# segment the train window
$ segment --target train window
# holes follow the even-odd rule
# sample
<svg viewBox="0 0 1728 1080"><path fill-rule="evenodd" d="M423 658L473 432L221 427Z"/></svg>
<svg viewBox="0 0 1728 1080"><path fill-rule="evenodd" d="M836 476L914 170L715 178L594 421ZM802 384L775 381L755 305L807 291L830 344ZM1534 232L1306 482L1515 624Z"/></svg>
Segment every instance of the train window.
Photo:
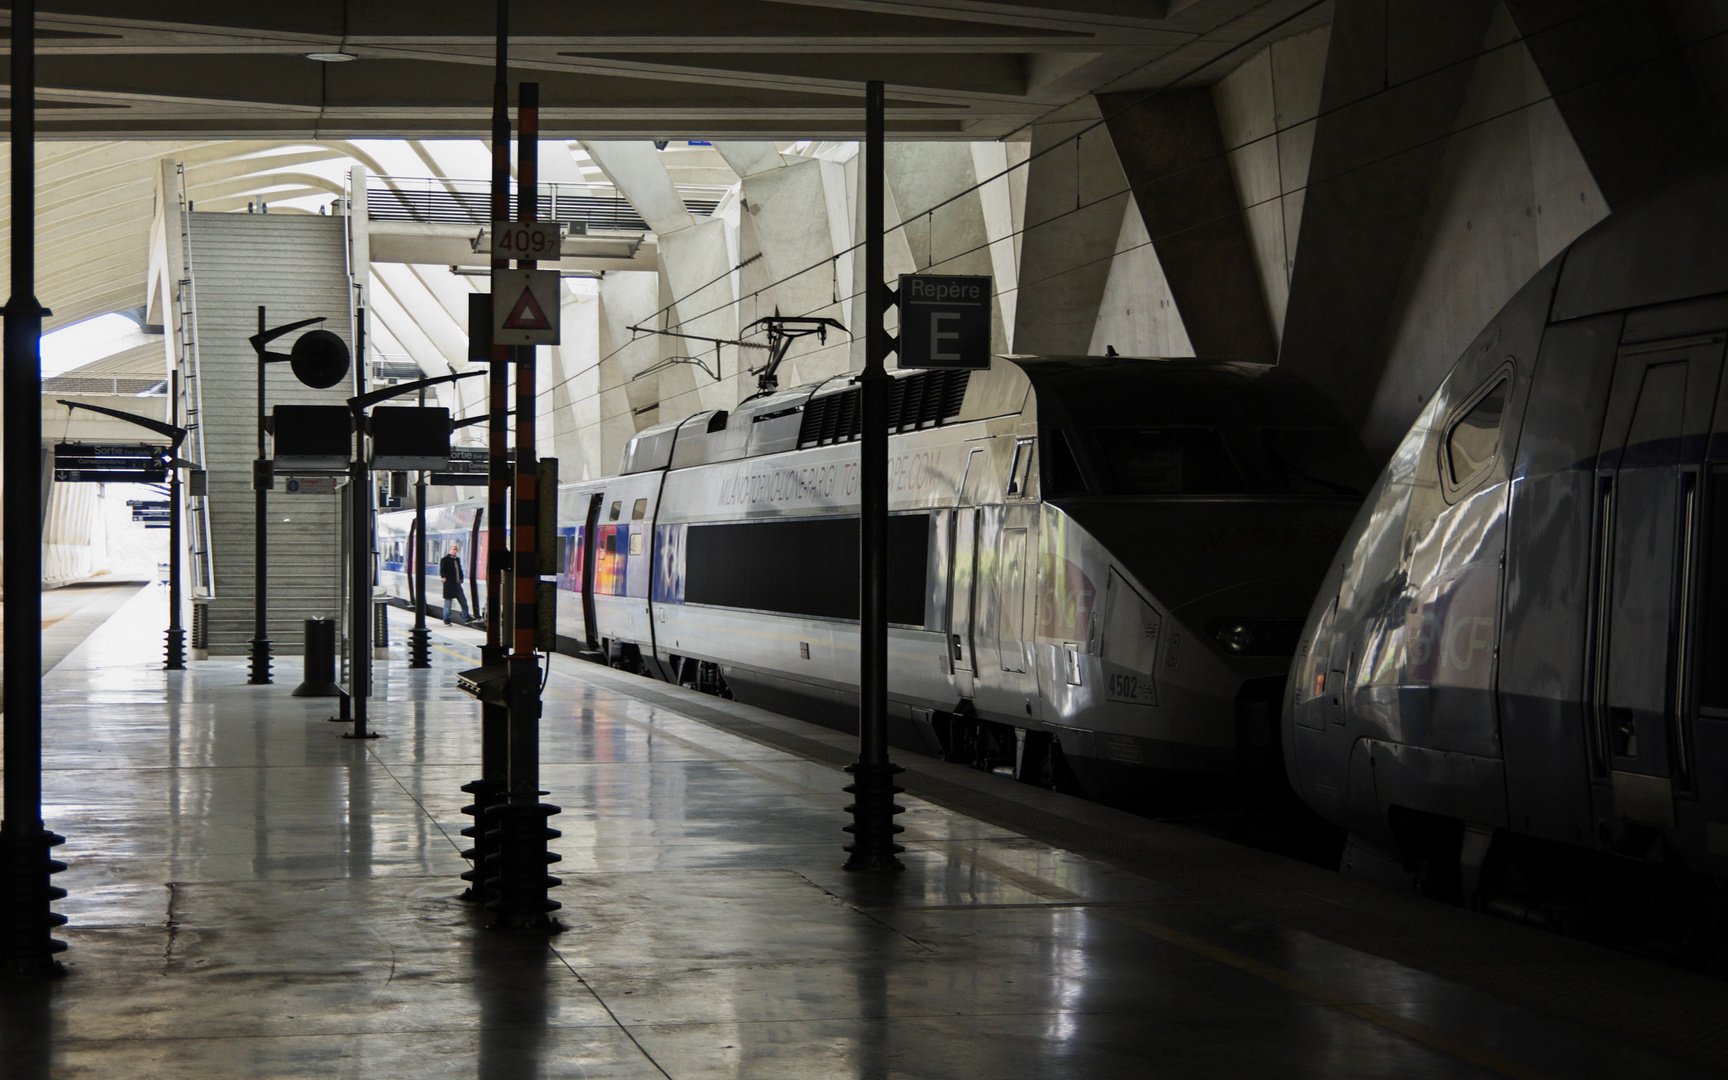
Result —
<svg viewBox="0 0 1728 1080"><path fill-rule="evenodd" d="M622 500L612 502L609 512L608 520L614 522L620 519Z"/></svg>
<svg viewBox="0 0 1728 1080"><path fill-rule="evenodd" d="M1262 433L1265 449L1283 486L1291 493L1341 495L1361 500L1373 478L1373 467L1360 443L1350 432L1334 428L1267 428Z"/></svg>
<svg viewBox="0 0 1728 1080"><path fill-rule="evenodd" d="M632 521L639 521L645 519L647 508L647 498L641 498L634 501L631 517Z"/></svg>
<svg viewBox="0 0 1728 1080"><path fill-rule="evenodd" d="M1701 611L1701 647L1696 655L1700 658L1698 696L1699 706L1728 715L1728 664L1708 661L1709 657L1721 657L1728 648L1728 466L1716 465L1711 473L1709 489L1710 506L1708 528L1702 544L1705 555Z"/></svg>
<svg viewBox="0 0 1728 1080"><path fill-rule="evenodd" d="M1137 428L1099 428L1094 431L1105 466L1113 476L1115 493L1126 495L1202 495L1243 493L1243 482L1217 431L1207 427Z"/></svg>
<svg viewBox="0 0 1728 1080"><path fill-rule="evenodd" d="M1051 428L1047 439L1050 449L1050 491L1056 494L1084 495L1088 493L1088 487L1065 431Z"/></svg>
<svg viewBox="0 0 1728 1080"><path fill-rule="evenodd" d="M854 516L697 525L689 526L685 542L685 599L686 603L847 620L858 620L859 592L855 569L858 558L858 522ZM887 603L890 623L924 626L930 521L929 514L894 515L888 518L888 559L891 566L905 569L889 575Z"/></svg>
<svg viewBox="0 0 1728 1080"><path fill-rule="evenodd" d="M1451 487L1461 487L1487 469L1494 459L1511 384L1508 378L1502 377L1485 393L1481 394L1464 415L1454 422L1446 434L1446 461Z"/></svg>
<svg viewBox="0 0 1728 1080"><path fill-rule="evenodd" d="M1024 498L1028 492L1028 484L1035 443L1029 439L1022 439L1016 441L1013 458L1010 468L1007 495Z"/></svg>

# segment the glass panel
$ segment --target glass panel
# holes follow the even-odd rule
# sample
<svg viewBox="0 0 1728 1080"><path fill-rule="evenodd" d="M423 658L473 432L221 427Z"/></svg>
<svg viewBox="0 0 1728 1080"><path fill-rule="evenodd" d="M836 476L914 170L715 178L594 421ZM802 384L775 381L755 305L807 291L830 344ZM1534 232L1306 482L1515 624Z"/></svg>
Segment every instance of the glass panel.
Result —
<svg viewBox="0 0 1728 1080"><path fill-rule="evenodd" d="M1234 494L1244 492L1244 484L1216 429L1194 427L1190 428L1099 428L1095 432L1104 465L1114 479L1114 493L1126 495L1183 495Z"/></svg>
<svg viewBox="0 0 1728 1080"><path fill-rule="evenodd" d="M1447 450L1452 485L1460 485L1485 469L1494 459L1510 386L1509 380L1501 378L1448 433Z"/></svg>
<svg viewBox="0 0 1728 1080"><path fill-rule="evenodd" d="M631 516L632 520L642 520L646 517L647 499L645 498L635 500L633 507Z"/></svg>
<svg viewBox="0 0 1728 1080"><path fill-rule="evenodd" d="M1268 428L1263 431L1263 442L1276 474L1292 493L1345 495L1354 498L1362 498L1373 481L1374 469L1361 445L1350 432L1334 428Z"/></svg>
<svg viewBox="0 0 1728 1080"><path fill-rule="evenodd" d="M1698 695L1699 705L1714 709L1728 709L1728 664L1720 662L1728 647L1728 466L1717 465L1712 471L1709 488L1710 507L1707 531L1702 544L1705 562L1700 619L1702 645L1697 654L1700 681Z"/></svg>

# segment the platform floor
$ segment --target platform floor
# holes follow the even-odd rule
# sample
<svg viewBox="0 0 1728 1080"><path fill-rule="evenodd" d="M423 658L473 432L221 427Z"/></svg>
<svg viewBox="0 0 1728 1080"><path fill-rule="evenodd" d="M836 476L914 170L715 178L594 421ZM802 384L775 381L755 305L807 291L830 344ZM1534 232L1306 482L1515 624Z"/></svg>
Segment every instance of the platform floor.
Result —
<svg viewBox="0 0 1728 1080"><path fill-rule="evenodd" d="M434 670L409 671L400 617L373 714L380 741L344 741L327 700L292 699L299 659L279 662L275 687L247 687L243 659L201 661L183 674L160 670L161 590L143 590L46 677L48 826L64 835L68 976L42 988L0 994L0 1073L7 1077L1062 1077L1670 1077L1715 1075L1728 1059L1728 983L1351 882L1313 867L935 761L908 759L905 873L886 878L842 872L846 736L561 657L553 659L544 726L544 785L561 807L562 935L526 940L488 931L460 894L463 784L477 774L477 706L454 689L452 672L473 662L479 634L437 626Z"/></svg>

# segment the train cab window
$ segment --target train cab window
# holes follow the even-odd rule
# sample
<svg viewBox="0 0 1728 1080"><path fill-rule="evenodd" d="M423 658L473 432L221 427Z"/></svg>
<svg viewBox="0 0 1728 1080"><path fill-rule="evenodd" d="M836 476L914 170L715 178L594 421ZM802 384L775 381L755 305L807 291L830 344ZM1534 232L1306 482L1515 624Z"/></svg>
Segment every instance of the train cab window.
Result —
<svg viewBox="0 0 1728 1080"><path fill-rule="evenodd" d="M1016 441L1013 457L1009 472L1009 482L1006 494L1010 497L1024 498L1028 496L1028 488L1035 443L1032 439L1022 439Z"/></svg>
<svg viewBox="0 0 1728 1080"><path fill-rule="evenodd" d="M648 500L645 498L635 500L631 515L631 521L638 521L643 520L646 516Z"/></svg>
<svg viewBox="0 0 1728 1080"><path fill-rule="evenodd" d="M1501 377L1490 389L1479 395L1467 411L1450 426L1446 436L1445 453L1449 484L1455 488L1462 487L1486 470L1494 459L1511 384L1509 377Z"/></svg>
<svg viewBox="0 0 1728 1080"><path fill-rule="evenodd" d="M1361 500L1373 480L1374 469L1364 449L1351 432L1335 428L1269 428L1262 431L1263 444L1283 489L1295 494L1339 495Z"/></svg>
<svg viewBox="0 0 1728 1080"><path fill-rule="evenodd" d="M608 521L615 522L619 520L621 514L622 500L612 502L609 510Z"/></svg>
<svg viewBox="0 0 1728 1080"><path fill-rule="evenodd" d="M1242 493L1244 483L1217 430L1205 427L1133 428L1096 428L1095 433L1104 466L1114 479L1114 492L1123 495L1209 495Z"/></svg>
<svg viewBox="0 0 1728 1080"><path fill-rule="evenodd" d="M1089 488L1074 453L1066 432L1056 428L1050 428L1047 438L1049 449L1049 487L1046 494L1084 495L1089 493Z"/></svg>
<svg viewBox="0 0 1728 1080"><path fill-rule="evenodd" d="M1695 666L1699 672L1698 704L1711 715L1728 717L1728 665L1709 661L1708 657L1721 657L1728 646L1728 465L1713 466L1709 479L1709 513L1707 531L1701 544L1705 557L1702 582L1699 661Z"/></svg>

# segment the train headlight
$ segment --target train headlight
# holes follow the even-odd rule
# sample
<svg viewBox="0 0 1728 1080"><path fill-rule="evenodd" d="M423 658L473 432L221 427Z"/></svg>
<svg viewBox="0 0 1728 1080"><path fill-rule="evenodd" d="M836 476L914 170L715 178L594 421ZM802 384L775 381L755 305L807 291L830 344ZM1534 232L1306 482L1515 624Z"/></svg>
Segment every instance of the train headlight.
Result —
<svg viewBox="0 0 1728 1080"><path fill-rule="evenodd" d="M1248 624L1241 622L1225 622L1214 631L1215 638L1225 649L1234 654L1244 654L1250 651L1256 642L1253 630Z"/></svg>
<svg viewBox="0 0 1728 1080"><path fill-rule="evenodd" d="M1295 619L1221 617L1205 622L1204 629L1224 651L1233 656L1249 657L1294 656L1303 625L1303 621Z"/></svg>

